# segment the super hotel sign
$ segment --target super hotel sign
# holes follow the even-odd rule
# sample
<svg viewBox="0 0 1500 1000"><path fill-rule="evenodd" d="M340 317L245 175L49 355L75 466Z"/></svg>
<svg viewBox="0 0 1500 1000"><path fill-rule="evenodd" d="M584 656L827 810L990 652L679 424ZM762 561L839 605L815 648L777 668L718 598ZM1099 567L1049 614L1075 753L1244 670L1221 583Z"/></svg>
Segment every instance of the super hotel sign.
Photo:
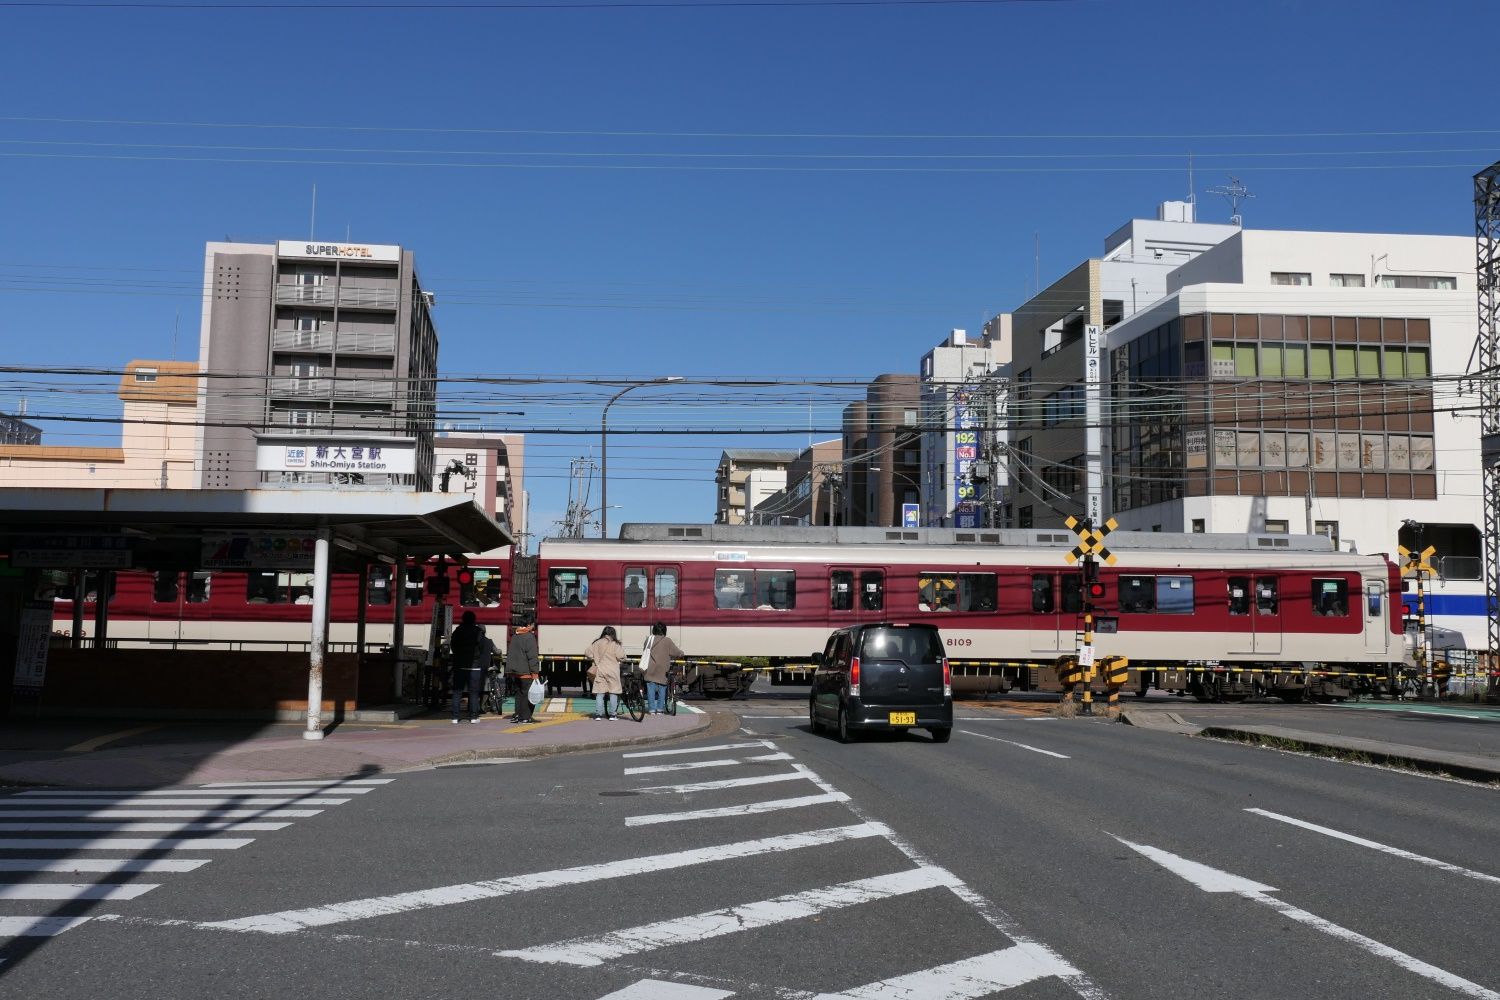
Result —
<svg viewBox="0 0 1500 1000"><path fill-rule="evenodd" d="M285 258L394 262L399 263L401 259L401 247L396 245L372 245L345 243L323 243L307 241L290 241L284 240L277 243L277 256Z"/></svg>

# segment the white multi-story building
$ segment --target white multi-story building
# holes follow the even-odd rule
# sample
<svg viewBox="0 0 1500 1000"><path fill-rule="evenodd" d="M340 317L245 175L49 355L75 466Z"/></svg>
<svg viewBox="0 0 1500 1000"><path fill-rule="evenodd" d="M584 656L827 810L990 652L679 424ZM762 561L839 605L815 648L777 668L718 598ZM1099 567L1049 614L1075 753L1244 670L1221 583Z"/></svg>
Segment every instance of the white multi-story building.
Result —
<svg viewBox="0 0 1500 1000"><path fill-rule="evenodd" d="M528 496L524 488L524 435L475 431L463 432L447 431L434 437L434 490L448 493L469 493L479 507L497 521L507 524L525 554L527 531Z"/></svg>
<svg viewBox="0 0 1500 1000"><path fill-rule="evenodd" d="M1008 434L996 415L1003 410L1005 395L1004 379L1008 377L1011 345L1010 316L1002 313L988 322L980 339L970 340L965 330L955 329L920 361L922 526L975 527L985 525L984 507L997 510L1007 487L1006 469L993 461Z"/></svg>

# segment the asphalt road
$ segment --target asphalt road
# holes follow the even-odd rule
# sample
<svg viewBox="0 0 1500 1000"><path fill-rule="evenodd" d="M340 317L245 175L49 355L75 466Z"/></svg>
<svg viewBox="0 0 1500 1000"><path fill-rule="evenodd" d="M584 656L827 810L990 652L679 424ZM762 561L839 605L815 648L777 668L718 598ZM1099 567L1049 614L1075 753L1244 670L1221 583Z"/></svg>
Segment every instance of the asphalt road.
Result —
<svg viewBox="0 0 1500 1000"><path fill-rule="evenodd" d="M67 804L74 794L0 796L0 929L9 921L85 919L62 934L0 940L0 996L45 1000L96 997L258 997L311 993L373 997L489 996L581 1000L842 997L1383 998L1497 996L1500 972L1491 943L1500 888L1492 841L1500 827L1500 790L1088 720L1052 720L963 707L952 743L938 747L919 734L843 744L808 731L800 702L790 698L734 703L741 730L684 744L505 764L453 767L339 785L177 790ZM93 830L136 823L286 823L280 830ZM67 872L69 866L117 861L199 863L187 871ZM207 843L120 849L109 838L203 838ZM33 824L88 825L88 832L26 829ZM117 899L31 899L72 894L115 895Z"/></svg>

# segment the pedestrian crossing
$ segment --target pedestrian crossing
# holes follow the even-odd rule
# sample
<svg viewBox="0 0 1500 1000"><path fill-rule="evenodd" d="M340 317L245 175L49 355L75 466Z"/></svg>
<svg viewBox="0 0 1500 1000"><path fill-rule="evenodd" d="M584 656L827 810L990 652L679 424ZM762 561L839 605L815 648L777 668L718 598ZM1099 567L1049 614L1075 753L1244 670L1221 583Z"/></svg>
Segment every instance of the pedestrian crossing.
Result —
<svg viewBox="0 0 1500 1000"><path fill-rule="evenodd" d="M273 833L379 789L393 778L363 778L304 781L229 782L181 788L85 790L27 790L0 796L0 957L8 946L62 934L94 919L99 904L135 901L168 883L156 877L188 874L231 852L255 842L257 835Z"/></svg>

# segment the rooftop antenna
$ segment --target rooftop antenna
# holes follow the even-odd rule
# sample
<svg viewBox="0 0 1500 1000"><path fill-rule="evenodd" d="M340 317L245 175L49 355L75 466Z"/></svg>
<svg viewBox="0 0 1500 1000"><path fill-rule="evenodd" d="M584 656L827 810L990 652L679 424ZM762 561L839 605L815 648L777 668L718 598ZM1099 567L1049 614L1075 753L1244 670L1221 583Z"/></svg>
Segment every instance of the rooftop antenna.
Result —
<svg viewBox="0 0 1500 1000"><path fill-rule="evenodd" d="M1034 233L1034 263L1036 288L1038 295L1040 291L1040 261L1039 238L1039 230Z"/></svg>
<svg viewBox="0 0 1500 1000"><path fill-rule="evenodd" d="M316 196L316 183L312 183L311 208L309 239L310 241L315 240Z"/></svg>
<svg viewBox="0 0 1500 1000"><path fill-rule="evenodd" d="M171 357L173 361L177 360L178 329L180 322L180 308L174 313L174 324L172 338L172 350Z"/></svg>
<svg viewBox="0 0 1500 1000"><path fill-rule="evenodd" d="M1188 153L1188 177L1189 187L1187 200L1189 204L1195 206L1196 202L1194 178L1194 161L1193 154L1190 150ZM1194 221L1196 221L1196 212L1194 211Z"/></svg>
<svg viewBox="0 0 1500 1000"><path fill-rule="evenodd" d="M1224 196L1230 203L1231 209L1230 225L1242 226L1243 222L1239 210L1240 203L1251 198L1255 197L1237 177L1230 175L1228 185L1208 189L1208 193Z"/></svg>

